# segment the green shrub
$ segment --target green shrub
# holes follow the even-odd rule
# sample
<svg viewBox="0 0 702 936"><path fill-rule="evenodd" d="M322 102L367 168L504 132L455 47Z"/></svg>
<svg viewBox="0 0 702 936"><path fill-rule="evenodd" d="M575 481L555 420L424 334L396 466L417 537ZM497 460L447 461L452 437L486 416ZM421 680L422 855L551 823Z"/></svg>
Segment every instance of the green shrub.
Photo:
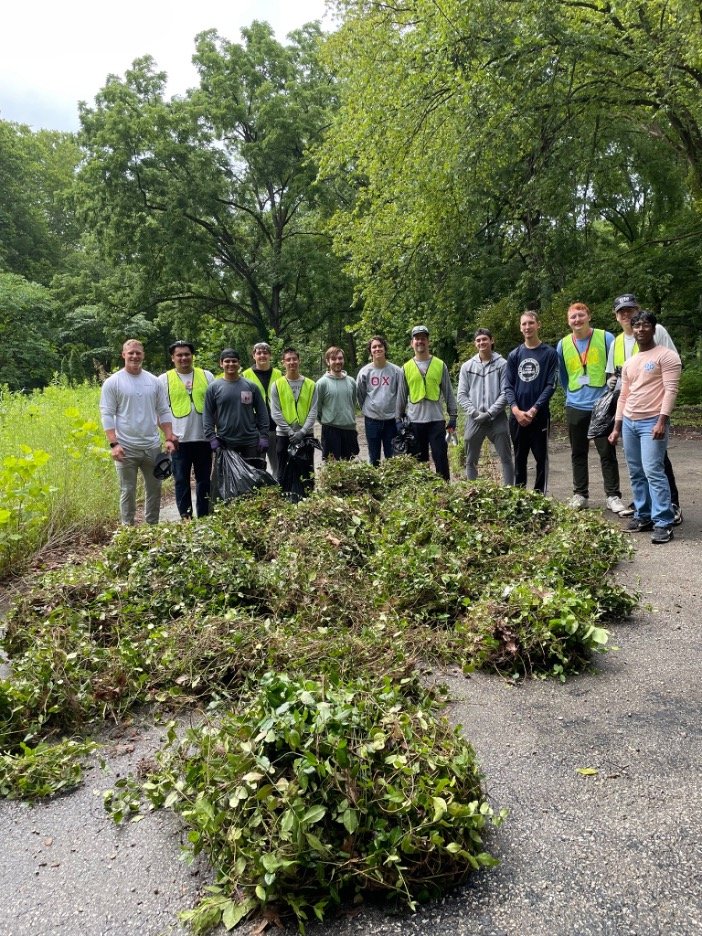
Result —
<svg viewBox="0 0 702 936"><path fill-rule="evenodd" d="M118 503L116 474L98 421L99 388L86 384L77 387L58 385L28 394L12 393L0 387L0 449L4 456L0 465L0 579L23 570L36 550L54 538L80 533L100 540L116 523Z"/></svg>
<svg viewBox="0 0 702 936"><path fill-rule="evenodd" d="M702 404L702 364L695 359L694 362L687 363L682 372L680 378L679 390L677 398L677 405L696 405L698 406ZM678 422L677 418L674 422Z"/></svg>
<svg viewBox="0 0 702 936"><path fill-rule="evenodd" d="M481 777L471 745L436 712L436 705L413 680L401 687L387 681L382 685L322 683L270 673L263 678L255 698L241 713L189 731L180 740L171 729L168 748L159 756L160 768L141 785L124 781L106 795L106 804L117 822L136 814L142 794L155 806L173 808L187 823L189 849L207 853L217 873L216 891L186 916L198 932L222 921L228 928L258 908L273 905L278 910L294 913L301 925L312 913L320 919L346 899L362 895L385 896L405 902L411 907L461 882L471 871L497 863L483 848L485 829L498 823L481 790Z"/></svg>

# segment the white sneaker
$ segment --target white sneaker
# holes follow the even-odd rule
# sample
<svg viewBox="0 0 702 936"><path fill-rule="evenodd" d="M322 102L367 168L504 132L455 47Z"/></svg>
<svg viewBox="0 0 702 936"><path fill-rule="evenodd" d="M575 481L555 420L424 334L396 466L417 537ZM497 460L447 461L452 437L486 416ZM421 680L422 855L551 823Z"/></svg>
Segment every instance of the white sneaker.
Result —
<svg viewBox="0 0 702 936"><path fill-rule="evenodd" d="M568 502L568 506L575 510L580 510L587 509L588 505L588 499L583 496L579 494L574 494Z"/></svg>
<svg viewBox="0 0 702 936"><path fill-rule="evenodd" d="M607 509L619 515L626 511L627 509L626 505L624 504L619 496L614 495L606 497L606 505Z"/></svg>

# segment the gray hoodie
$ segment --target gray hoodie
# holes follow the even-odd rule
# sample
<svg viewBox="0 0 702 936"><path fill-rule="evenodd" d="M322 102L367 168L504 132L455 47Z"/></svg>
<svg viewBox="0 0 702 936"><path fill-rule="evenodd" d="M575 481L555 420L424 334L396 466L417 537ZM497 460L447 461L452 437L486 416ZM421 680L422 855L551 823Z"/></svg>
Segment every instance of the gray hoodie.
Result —
<svg viewBox="0 0 702 936"><path fill-rule="evenodd" d="M505 415L506 400L505 385L506 361L499 353L493 352L490 361L483 363L478 353L462 365L460 370L457 397L458 403L465 412L469 420L474 418L480 413L487 413L492 420Z"/></svg>

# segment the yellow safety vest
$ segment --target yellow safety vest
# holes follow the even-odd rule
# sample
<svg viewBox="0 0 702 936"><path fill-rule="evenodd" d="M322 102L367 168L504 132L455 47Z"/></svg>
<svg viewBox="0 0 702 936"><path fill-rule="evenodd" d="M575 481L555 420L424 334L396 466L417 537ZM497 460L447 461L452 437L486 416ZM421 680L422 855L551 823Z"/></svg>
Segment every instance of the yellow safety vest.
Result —
<svg viewBox="0 0 702 936"><path fill-rule="evenodd" d="M624 333L622 332L615 337L614 346L613 361L614 367L623 367L626 360L625 355ZM638 344L634 341L632 352L632 356L639 352Z"/></svg>
<svg viewBox="0 0 702 936"><path fill-rule="evenodd" d="M290 425L297 423L302 427L309 414L315 388L315 383L309 378L303 378L303 382L297 402L286 377L281 377L274 382L277 388L281 411L286 422Z"/></svg>
<svg viewBox="0 0 702 936"><path fill-rule="evenodd" d="M585 372L589 377L589 385L593 387L603 387L606 382L606 361L607 355L605 331L600 329L594 329L587 352L587 359L585 367L573 340L572 333L563 338L561 345L565 365L569 380L567 388L571 391L578 391L582 385L578 380Z"/></svg>
<svg viewBox="0 0 702 936"><path fill-rule="evenodd" d="M424 399L431 401L438 401L441 393L441 383L443 375L444 363L436 357L432 357L425 376L424 376L413 359L405 363L403 367L408 387L410 403L415 404Z"/></svg>
<svg viewBox="0 0 702 936"><path fill-rule="evenodd" d="M189 393L175 369L169 370L167 374L167 380L170 408L174 417L181 418L190 415L192 405L198 414L203 412L205 395L208 384L204 370L194 367L192 388Z"/></svg>
<svg viewBox="0 0 702 936"><path fill-rule="evenodd" d="M263 385L252 368L248 368L243 372L242 376L257 385L266 403L269 403L270 399L270 390L273 383L274 383L283 376L281 371L276 368L271 368L271 378L270 378L267 391L264 389Z"/></svg>

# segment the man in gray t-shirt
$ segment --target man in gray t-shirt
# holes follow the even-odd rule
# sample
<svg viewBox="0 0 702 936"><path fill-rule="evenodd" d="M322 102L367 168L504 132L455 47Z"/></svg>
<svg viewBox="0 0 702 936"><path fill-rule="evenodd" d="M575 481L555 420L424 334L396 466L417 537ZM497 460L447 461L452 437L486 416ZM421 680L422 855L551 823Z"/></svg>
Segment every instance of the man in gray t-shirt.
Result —
<svg viewBox="0 0 702 936"><path fill-rule="evenodd" d="M372 337L368 344L368 352L372 361L360 370L356 378L358 401L364 416L365 432L368 446L370 463L376 467L381 463L381 447L386 459L392 457L393 453L392 441L397 433L395 415L398 390L403 377L402 369L387 359L387 340L381 336L377 335Z"/></svg>
<svg viewBox="0 0 702 936"><path fill-rule="evenodd" d="M126 366L105 380L101 390L100 409L102 422L120 482L120 515L122 524L132 525L135 521L137 477L141 471L145 488L145 521L150 524L158 524L160 508L161 481L153 476L153 467L160 451L159 427L165 435L167 451L171 454L176 450L178 442L172 431L172 419L165 391L155 376L143 370L144 350L142 343L132 338L124 342L121 354Z"/></svg>
<svg viewBox="0 0 702 936"><path fill-rule="evenodd" d="M203 430L213 452L223 448L235 451L245 459L257 462L268 448L268 409L259 388L252 382L242 377L240 371L240 354L233 349L227 348L220 353L220 363L224 376L216 380L208 386L205 396L203 415Z"/></svg>

